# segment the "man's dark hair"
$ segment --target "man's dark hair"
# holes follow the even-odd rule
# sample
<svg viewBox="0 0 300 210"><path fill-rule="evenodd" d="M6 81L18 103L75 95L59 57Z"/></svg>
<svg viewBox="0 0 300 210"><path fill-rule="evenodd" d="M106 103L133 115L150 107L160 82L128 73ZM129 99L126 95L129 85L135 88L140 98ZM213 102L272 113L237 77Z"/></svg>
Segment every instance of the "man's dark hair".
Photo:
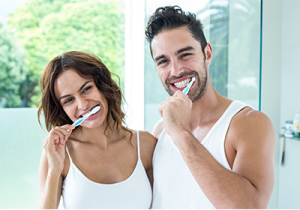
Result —
<svg viewBox="0 0 300 210"><path fill-rule="evenodd" d="M188 12L185 13L179 6L175 5L176 6L169 6L161 7L157 8L153 15L149 19L146 29L145 33L147 41L150 43L150 50L152 55L151 43L154 37L158 34L164 30L168 30L175 29L181 27L187 27L195 39L200 42L201 47L204 54L204 49L207 44L203 31L203 26L198 18L197 19L195 14Z"/></svg>

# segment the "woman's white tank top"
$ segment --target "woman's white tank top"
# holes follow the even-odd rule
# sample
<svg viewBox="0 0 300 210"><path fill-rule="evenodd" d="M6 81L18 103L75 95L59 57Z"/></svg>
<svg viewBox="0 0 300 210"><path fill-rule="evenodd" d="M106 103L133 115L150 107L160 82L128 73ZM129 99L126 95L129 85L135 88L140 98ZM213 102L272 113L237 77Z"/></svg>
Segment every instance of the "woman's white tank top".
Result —
<svg viewBox="0 0 300 210"><path fill-rule="evenodd" d="M203 192L196 181L180 153L178 148L170 136L164 130L160 136L154 152L153 161L153 173L154 177L153 198L153 203L152 205L153 209L192 209L210 209L214 207ZM201 143L224 168L231 170L225 154L225 139L232 117L247 105L239 101L233 101L230 105L219 119L210 130Z"/></svg>
<svg viewBox="0 0 300 210"><path fill-rule="evenodd" d="M152 191L150 183L140 157L139 133L137 130L137 137L138 159L136 166L131 176L122 182L111 184L103 184L92 181L85 176L76 166L72 161L72 160L67 147L67 151L70 161L70 167L67 175L63 182L62 188L63 208L80 209L87 209L91 208L98 209L147 209L150 207L152 199Z"/></svg>

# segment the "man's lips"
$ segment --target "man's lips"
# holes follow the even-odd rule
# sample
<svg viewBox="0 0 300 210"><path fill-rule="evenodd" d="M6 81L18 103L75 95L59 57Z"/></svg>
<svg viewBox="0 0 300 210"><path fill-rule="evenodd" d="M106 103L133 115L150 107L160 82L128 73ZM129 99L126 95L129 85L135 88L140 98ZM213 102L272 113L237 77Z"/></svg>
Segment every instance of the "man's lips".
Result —
<svg viewBox="0 0 300 210"><path fill-rule="evenodd" d="M183 81L187 79L190 79L194 76L189 76L191 77L185 77L178 79L175 80L171 82L167 82L172 85L174 85L172 84L177 83Z"/></svg>
<svg viewBox="0 0 300 210"><path fill-rule="evenodd" d="M191 80L193 76L189 76L187 77L183 77L175 80L169 83L169 84L175 91L179 90L182 91L187 87ZM174 84L177 83L176 85Z"/></svg>
<svg viewBox="0 0 300 210"><path fill-rule="evenodd" d="M180 88L177 87L172 84L173 85L171 85L174 90L177 91L178 90L183 91L187 86ZM190 88L191 89L194 85L196 83L193 83Z"/></svg>

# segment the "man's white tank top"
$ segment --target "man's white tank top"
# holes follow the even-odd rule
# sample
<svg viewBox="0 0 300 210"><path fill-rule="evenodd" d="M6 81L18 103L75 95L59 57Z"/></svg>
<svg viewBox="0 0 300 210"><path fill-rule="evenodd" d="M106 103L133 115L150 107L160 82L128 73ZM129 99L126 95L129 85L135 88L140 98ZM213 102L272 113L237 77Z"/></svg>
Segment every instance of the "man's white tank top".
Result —
<svg viewBox="0 0 300 210"><path fill-rule="evenodd" d="M94 182L87 178L76 166L72 161L69 151L67 150L70 160L70 167L67 175L63 182L62 192L63 204L63 208L80 209L88 209L92 208L97 209L147 209L150 207L152 198L152 191L150 183L140 157L139 133L137 130L137 137L138 159L136 166L131 176L122 182L111 184L103 184Z"/></svg>
<svg viewBox="0 0 300 210"><path fill-rule="evenodd" d="M215 208L205 195L201 189L187 166L176 145L170 136L163 130L160 136L154 152L153 161L154 188L153 191L153 203L152 205L153 209L161 209L159 208L168 209L188 209L186 208L198 209L202 208L207 209ZM219 163L227 169L231 170L226 157L224 143L228 128L231 121L232 117L247 105L239 101L233 101L230 105L219 119L210 130L201 143L212 155Z"/></svg>

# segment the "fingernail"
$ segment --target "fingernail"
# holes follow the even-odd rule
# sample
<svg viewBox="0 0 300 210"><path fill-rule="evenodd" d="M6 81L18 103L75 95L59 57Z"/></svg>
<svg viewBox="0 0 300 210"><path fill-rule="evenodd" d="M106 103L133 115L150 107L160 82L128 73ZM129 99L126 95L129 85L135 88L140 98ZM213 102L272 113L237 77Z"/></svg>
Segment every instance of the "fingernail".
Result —
<svg viewBox="0 0 300 210"><path fill-rule="evenodd" d="M69 132L71 130L66 130Z"/></svg>

